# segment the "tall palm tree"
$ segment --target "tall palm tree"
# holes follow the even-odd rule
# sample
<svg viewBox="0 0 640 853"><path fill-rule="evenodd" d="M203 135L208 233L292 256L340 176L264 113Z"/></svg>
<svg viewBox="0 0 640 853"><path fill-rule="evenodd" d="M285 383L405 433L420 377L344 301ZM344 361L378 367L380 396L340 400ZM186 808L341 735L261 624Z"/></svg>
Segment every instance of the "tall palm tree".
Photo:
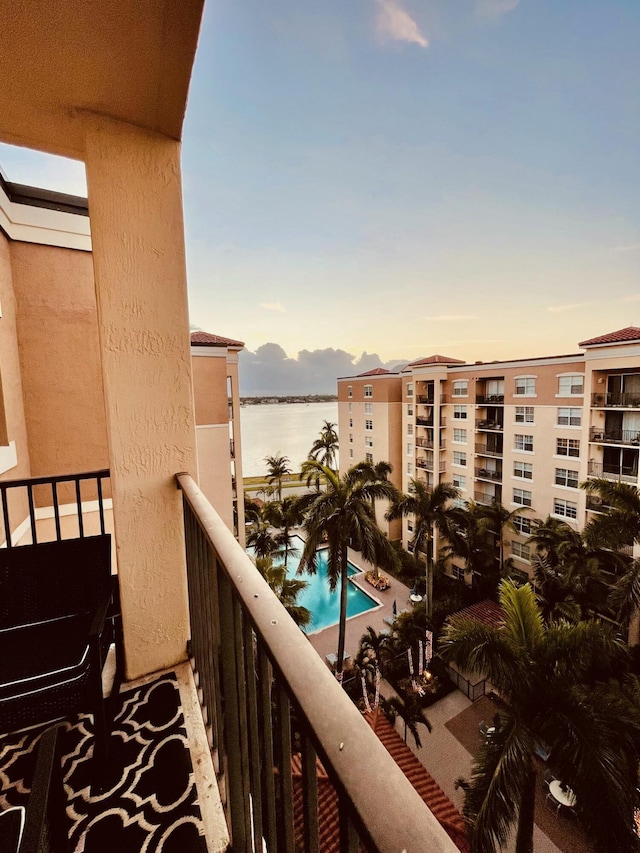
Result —
<svg viewBox="0 0 640 853"><path fill-rule="evenodd" d="M324 420L319 436L314 442L309 453L309 458L314 459L330 468L335 470L339 440L336 430L337 424Z"/></svg>
<svg viewBox="0 0 640 853"><path fill-rule="evenodd" d="M466 566L465 571L473 574L474 580L480 576L482 588L481 594L495 594L499 578L498 568L495 558L495 546L493 531L489 529L482 505L471 500L466 503L466 509L449 535L449 544L446 549L441 551L441 556L455 555L464 558Z"/></svg>
<svg viewBox="0 0 640 853"><path fill-rule="evenodd" d="M501 576L504 572L505 565L504 552L504 535L506 531L518 534L519 530L515 525L515 519L521 516L524 512L528 512L532 511L530 507L518 507L511 512L497 500L494 499L491 505L482 508L481 516L484 520L484 526L496 536L499 549L499 568Z"/></svg>
<svg viewBox="0 0 640 853"><path fill-rule="evenodd" d="M529 583L519 588L506 579L500 587L500 602L505 614L503 623L497 627L462 618L450 620L439 648L440 655L467 671L482 672L506 700L501 726L481 747L465 797L464 813L472 825L472 850L476 853L491 853L506 841L511 825L517 821L516 853L532 853L537 763L535 757L536 744L542 741L550 747L556 772L576 795L576 813L599 851L638 851L638 841L633 829L634 808L638 803L638 759L640 755L640 713L637 698L637 682L624 682L628 655L623 643L608 626L592 621L571 625L563 621L546 626Z"/></svg>
<svg viewBox="0 0 640 853"><path fill-rule="evenodd" d="M270 557L279 551L280 546L269 523L265 521L261 521L254 525L252 529L247 536L246 543L248 548L252 548L255 555L258 558Z"/></svg>
<svg viewBox="0 0 640 853"><path fill-rule="evenodd" d="M297 551L292 544L292 538L291 529L297 527L302 523L303 517L297 497L288 496L280 501L273 501L266 504L263 510L263 516L266 522L279 530L275 538L284 556L284 566L286 571L289 555Z"/></svg>
<svg viewBox="0 0 640 853"><path fill-rule="evenodd" d="M410 544L414 552L423 551L426 555L427 616L431 618L433 611L433 575L435 559L433 545L436 531L443 535L450 534L460 522L462 511L450 503L460 497L460 491L450 483L439 483L431 490L422 480L410 480L409 494L401 494L393 502L386 514L388 521L408 516L414 516L414 529Z"/></svg>
<svg viewBox="0 0 640 853"><path fill-rule="evenodd" d="M298 595L308 586L307 582L297 578L288 578L284 565L274 565L271 556L256 557L256 566L271 588L296 624L303 629L308 626L311 620L311 612L305 607L297 603Z"/></svg>
<svg viewBox="0 0 640 853"><path fill-rule="evenodd" d="M267 476L268 482L272 487L275 482L275 490L278 502L282 500L282 482L284 477L292 473L290 466L290 461L288 457L281 455L279 452L274 455L265 457L264 461L267 463L268 472Z"/></svg>
<svg viewBox="0 0 640 853"><path fill-rule="evenodd" d="M613 548L640 542L640 490L633 485L622 482L614 482L599 478L594 478L581 483L581 487L590 493L596 493L609 509L589 522L585 529L585 535L588 541L607 547Z"/></svg>
<svg viewBox="0 0 640 853"><path fill-rule="evenodd" d="M348 579L347 551L349 543L362 552L363 559L375 565L387 566L394 564L395 552L387 539L375 523L372 501L377 498L392 498L396 489L386 480L373 480L369 471L358 465L351 468L341 477L329 467L316 460L307 460L302 467L303 475L313 478L317 475L326 481L326 491L316 490L299 498L299 504L305 514L303 526L306 538L298 569L299 573L307 571L313 574L317 569L317 549L325 540L328 544L327 558L330 589L335 590L340 583L339 635L336 668L336 675L341 680L344 656Z"/></svg>

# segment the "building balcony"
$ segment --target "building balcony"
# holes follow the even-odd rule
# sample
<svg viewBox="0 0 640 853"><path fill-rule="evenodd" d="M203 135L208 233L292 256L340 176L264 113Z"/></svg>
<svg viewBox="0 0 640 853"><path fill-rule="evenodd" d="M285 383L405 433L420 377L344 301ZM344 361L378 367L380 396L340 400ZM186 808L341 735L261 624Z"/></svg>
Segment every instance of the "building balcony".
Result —
<svg viewBox="0 0 640 853"><path fill-rule="evenodd" d="M481 406L494 405L504 405L504 395L492 395L476 394L476 404Z"/></svg>
<svg viewBox="0 0 640 853"><path fill-rule="evenodd" d="M487 444L479 442L475 443L475 450L476 454L492 457L503 457L503 450L488 446Z"/></svg>
<svg viewBox="0 0 640 853"><path fill-rule="evenodd" d="M415 399L418 404L427 405L434 405L434 397L426 395L417 395Z"/></svg>
<svg viewBox="0 0 640 853"><path fill-rule="evenodd" d="M502 478L502 470L492 470L480 467L475 469L475 475L476 479L478 479L501 482Z"/></svg>
<svg viewBox="0 0 640 853"><path fill-rule="evenodd" d="M427 417L420 415L416 415L416 423L418 426L429 427L433 427L434 423L433 416Z"/></svg>
<svg viewBox="0 0 640 853"><path fill-rule="evenodd" d="M588 466L588 476L596 478L610 480L616 482L624 482L636 485L638 482L638 471L637 466L616 466L599 462L589 461Z"/></svg>
<svg viewBox="0 0 640 853"><path fill-rule="evenodd" d="M481 491L475 491L474 494L474 502L485 505L492 505L495 501L500 499L496 495L488 493Z"/></svg>
<svg viewBox="0 0 640 853"><path fill-rule="evenodd" d="M442 461L437 462L433 459L426 459L418 458L415 463L417 468L431 472L438 471L438 473L444 473L446 469L446 463Z"/></svg>
<svg viewBox="0 0 640 853"><path fill-rule="evenodd" d="M476 423L476 430L481 431L499 432L503 431L504 427L502 423L494 421L482 420L478 420Z"/></svg>
<svg viewBox="0 0 640 853"><path fill-rule="evenodd" d="M417 448L428 449L434 449L434 443L433 438L423 438L419 437L415 439L415 444Z"/></svg>
<svg viewBox="0 0 640 853"><path fill-rule="evenodd" d="M628 445L633 446L640 446L640 433L637 429L631 430L591 427L590 432L590 441L595 443Z"/></svg>
<svg viewBox="0 0 640 853"><path fill-rule="evenodd" d="M591 397L591 406L597 408L630 408L635 409L640 408L640 394L627 392L615 393L594 393Z"/></svg>

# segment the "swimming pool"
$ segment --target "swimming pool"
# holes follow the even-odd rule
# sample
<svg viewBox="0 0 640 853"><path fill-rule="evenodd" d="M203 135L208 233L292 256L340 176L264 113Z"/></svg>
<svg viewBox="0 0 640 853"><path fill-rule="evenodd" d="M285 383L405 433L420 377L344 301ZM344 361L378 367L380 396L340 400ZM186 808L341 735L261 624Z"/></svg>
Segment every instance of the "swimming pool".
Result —
<svg viewBox="0 0 640 853"><path fill-rule="evenodd" d="M297 576L296 572L304 543L300 537L294 536L293 545L299 555L288 555L287 576L292 577L298 577L309 584L297 597L298 604L307 608L312 614L311 624L305 629L306 633L316 632L339 622L340 592L340 583L334 592L330 592L327 574L327 551L322 549L318 553L318 569L315 575L304 574ZM347 618L358 615L380 606L378 602L351 582L349 582L347 596ZM362 571L349 562L348 567L349 577L358 574Z"/></svg>

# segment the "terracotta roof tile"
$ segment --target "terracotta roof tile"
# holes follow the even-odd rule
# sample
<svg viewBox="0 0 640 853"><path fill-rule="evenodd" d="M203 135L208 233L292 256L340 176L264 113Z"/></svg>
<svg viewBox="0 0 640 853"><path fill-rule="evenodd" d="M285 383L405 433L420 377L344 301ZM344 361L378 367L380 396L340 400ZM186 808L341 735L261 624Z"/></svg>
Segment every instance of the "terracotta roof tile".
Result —
<svg viewBox="0 0 640 853"><path fill-rule="evenodd" d="M388 370L383 368L377 368L358 374L358 377L362 377L382 375L386 375L392 372Z"/></svg>
<svg viewBox="0 0 640 853"><path fill-rule="evenodd" d="M630 326L598 337L596 337L580 342L578 346L585 347L603 344L624 342L640 340L640 327Z"/></svg>
<svg viewBox="0 0 640 853"><path fill-rule="evenodd" d="M212 334L202 331L195 331L190 334L191 344L206 346L229 347L244 347L244 342L221 336Z"/></svg>
<svg viewBox="0 0 640 853"><path fill-rule="evenodd" d="M500 605L490 599L486 599L452 614L448 619L457 619L459 618L472 619L486 625L497 627L503 623L505 617L505 613Z"/></svg>
<svg viewBox="0 0 640 853"><path fill-rule="evenodd" d="M408 746L380 711L376 710L363 716L415 789L462 853L469 853L469 845L464 818L444 793ZM324 853L339 853L340 847L337 795L319 759L316 764L318 783L318 804L320 848ZM292 767L294 798L294 829L297 843L302 844L304 824L302 773L301 758L295 754L292 758Z"/></svg>
<svg viewBox="0 0 640 853"><path fill-rule="evenodd" d="M429 357L422 358L415 361L410 362L408 366L410 367L434 364L464 364L464 361L459 359L436 354Z"/></svg>

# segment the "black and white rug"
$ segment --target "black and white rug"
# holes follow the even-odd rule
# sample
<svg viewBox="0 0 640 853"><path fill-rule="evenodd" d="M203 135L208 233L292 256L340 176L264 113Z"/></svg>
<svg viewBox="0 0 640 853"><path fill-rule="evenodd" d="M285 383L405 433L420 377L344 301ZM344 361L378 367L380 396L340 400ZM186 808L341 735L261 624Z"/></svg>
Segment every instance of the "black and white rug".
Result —
<svg viewBox="0 0 640 853"><path fill-rule="evenodd" d="M92 718L81 714L68 724L63 739L63 770L70 827L71 850L81 853L206 853L206 845L177 682L174 675L168 675L140 688L121 694L122 706L116 717L111 737L109 768L103 793L92 796L90 788L90 766L93 749ZM46 726L0 737L0 808L27 803L39 735Z"/></svg>

